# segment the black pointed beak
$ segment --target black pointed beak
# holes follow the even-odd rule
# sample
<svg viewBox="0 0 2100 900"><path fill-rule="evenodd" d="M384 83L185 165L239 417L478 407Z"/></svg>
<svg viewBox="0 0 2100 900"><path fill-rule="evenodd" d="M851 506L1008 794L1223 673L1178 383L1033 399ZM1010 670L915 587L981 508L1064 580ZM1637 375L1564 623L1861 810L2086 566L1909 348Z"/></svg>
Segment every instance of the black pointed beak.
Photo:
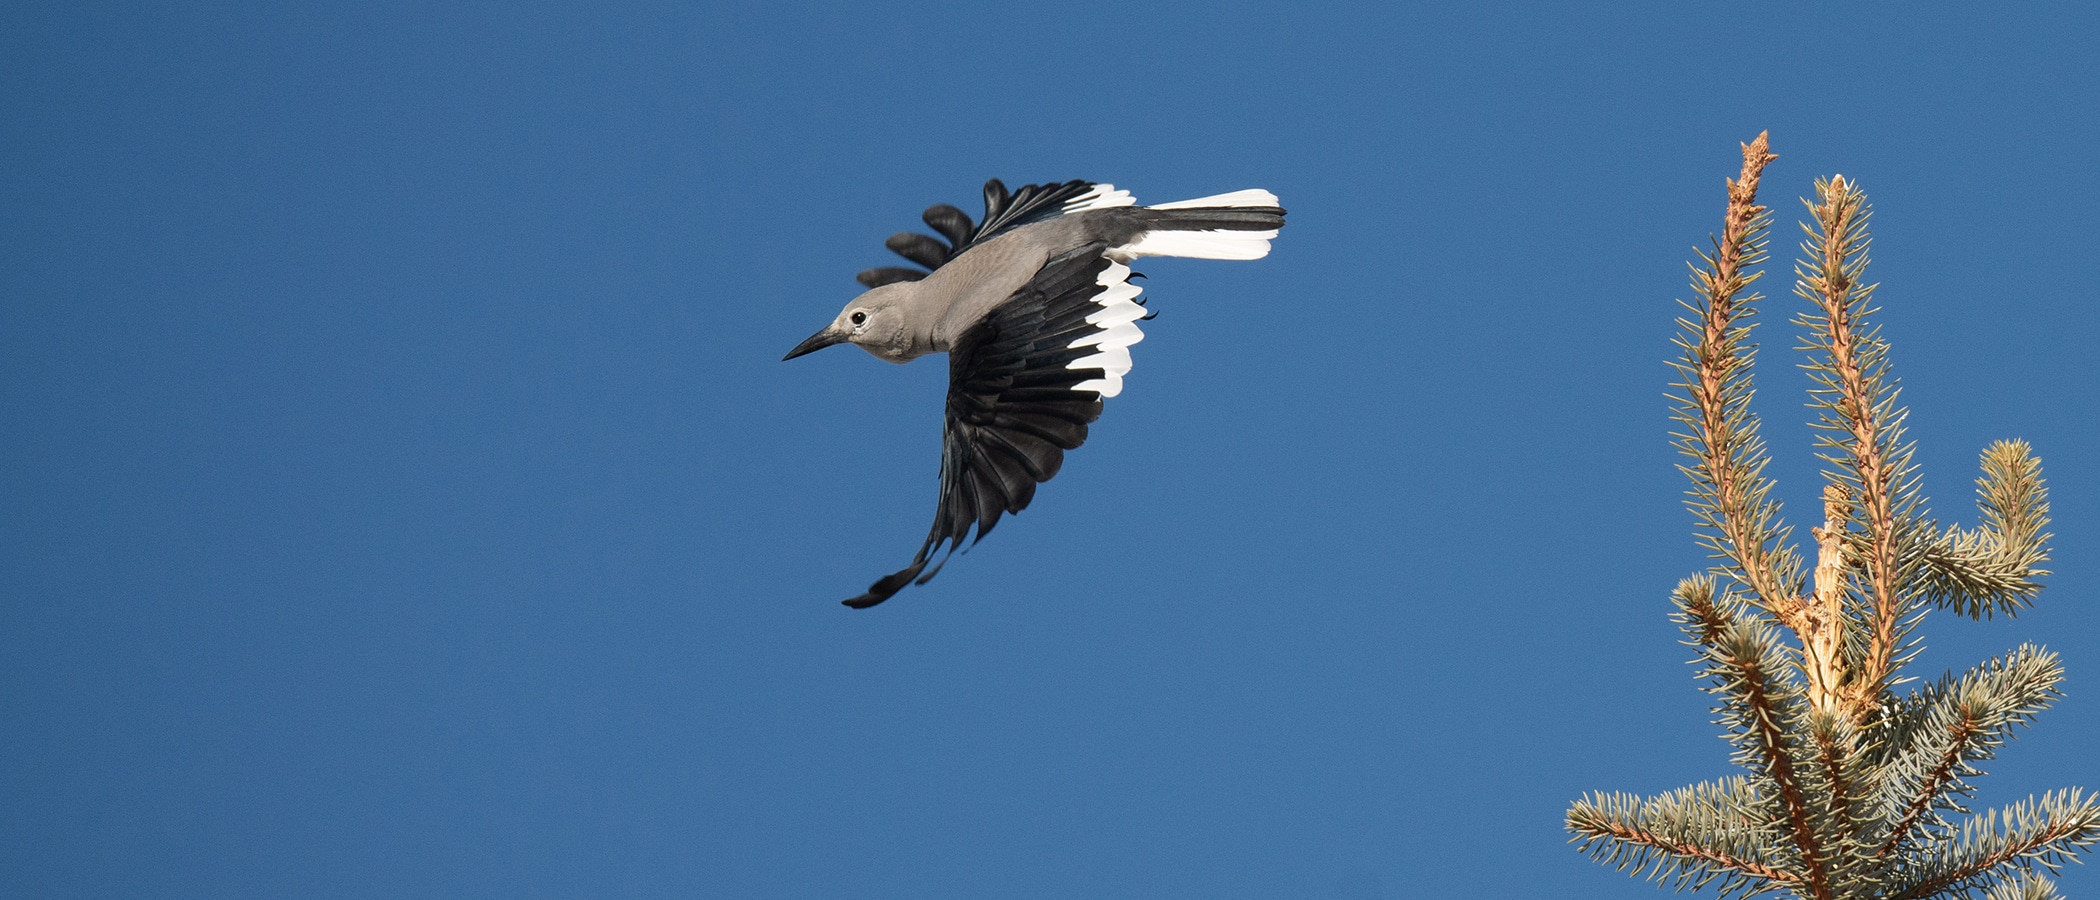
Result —
<svg viewBox="0 0 2100 900"><path fill-rule="evenodd" d="M845 339L827 327L813 335L799 344L783 357L783 361L789 360L841 342Z"/></svg>

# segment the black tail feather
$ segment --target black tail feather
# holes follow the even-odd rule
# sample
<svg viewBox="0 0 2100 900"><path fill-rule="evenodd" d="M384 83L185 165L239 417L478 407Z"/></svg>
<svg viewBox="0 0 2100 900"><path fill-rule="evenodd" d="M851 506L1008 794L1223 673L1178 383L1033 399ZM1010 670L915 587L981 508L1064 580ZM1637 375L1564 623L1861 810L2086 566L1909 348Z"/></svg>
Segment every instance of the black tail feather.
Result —
<svg viewBox="0 0 2100 900"><path fill-rule="evenodd" d="M1190 231L1207 230L1263 231L1282 229L1286 212L1280 207L1219 207L1213 208L1151 209L1142 207L1131 212L1154 230Z"/></svg>

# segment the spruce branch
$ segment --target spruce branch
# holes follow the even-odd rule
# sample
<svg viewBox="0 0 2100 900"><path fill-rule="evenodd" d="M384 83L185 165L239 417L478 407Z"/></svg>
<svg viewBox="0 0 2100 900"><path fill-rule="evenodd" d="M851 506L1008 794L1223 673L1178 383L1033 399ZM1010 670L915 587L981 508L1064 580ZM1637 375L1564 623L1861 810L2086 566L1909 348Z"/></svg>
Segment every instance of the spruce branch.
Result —
<svg viewBox="0 0 2100 900"><path fill-rule="evenodd" d="M1749 403L1754 393L1750 375L1756 347L1749 343L1757 294L1745 294L1762 273L1754 270L1765 258L1770 218L1768 209L1755 202L1763 168L1777 157L1769 152L1768 133L1743 147L1740 176L1727 182L1728 200L1724 229L1711 253L1699 252L1700 265L1693 267L1692 288L1699 302L1685 305L1698 320L1680 319L1678 370L1683 397L1675 397L1673 413L1686 431L1676 436L1677 447L1694 462L1681 468L1694 482L1687 503L1702 527L1701 541L1718 557L1729 561L1729 574L1748 587L1752 596L1785 622L1792 568L1770 483L1762 474L1767 459Z"/></svg>
<svg viewBox="0 0 2100 900"><path fill-rule="evenodd" d="M1862 740L1851 718L1834 710L1816 710L1810 713L1806 725L1812 747L1814 766L1811 793L1817 800L1811 806L1818 814L1814 822L1833 884L1857 883L1872 866L1872 862L1862 851L1860 835L1872 812L1861 804L1863 789L1874 776L1859 748Z"/></svg>
<svg viewBox="0 0 2100 900"><path fill-rule="evenodd" d="M1812 224L1804 224L1803 260L1797 264L1795 293L1816 307L1796 320L1807 328L1812 405L1820 410L1821 445L1836 469L1825 474L1848 502L1842 536L1851 538L1859 569L1850 578L1868 610L1865 658L1850 683L1846 705L1856 718L1869 715L1888 685L1910 612L1901 571L1904 520L1913 516L1917 491L1909 446L1901 442L1904 409L1897 405L1898 390L1888 372L1887 345L1867 322L1876 285L1862 283L1868 263L1870 206L1855 184L1839 176L1816 182L1818 199L1808 205Z"/></svg>
<svg viewBox="0 0 2100 900"><path fill-rule="evenodd" d="M1740 619L1718 637L1708 658L1717 683L1714 691L1736 699L1724 705L1724 719L1732 720L1738 732L1738 761L1751 767L1773 787L1787 826L1786 831L1798 854L1798 872L1809 897L1823 900L1831 897L1824 830L1815 826L1818 813L1799 771L1798 750L1791 734L1805 711L1798 690L1788 682L1778 661L1785 657L1776 630Z"/></svg>
<svg viewBox="0 0 2100 900"><path fill-rule="evenodd" d="M1702 649L1702 658L1709 652L1716 640L1740 618L1748 614L1741 606L1740 600L1732 595L1726 598L1717 598L1715 579L1709 575L1699 575L1680 581L1672 595L1672 600L1679 610L1671 616L1690 639L1685 644Z"/></svg>
<svg viewBox="0 0 2100 900"><path fill-rule="evenodd" d="M1880 799L1886 811L1885 835L1873 855L1883 859L1904 848L1944 836L1953 829L1943 813L1968 813L1961 801L1974 792L1965 780L1981 773L1976 764L1994 758L1996 751L2056 699L2065 673L2056 655L2028 643L1957 678L1950 674L1900 702L1886 717L1888 754L1881 762L1883 784Z"/></svg>
<svg viewBox="0 0 2100 900"><path fill-rule="evenodd" d="M1709 683L1705 689L1719 700L1713 711L1728 740L1736 747L1734 758L1737 763L1753 770L1774 759L1774 751L1784 749L1783 731L1804 713L1797 686L1783 676L1789 667L1787 651L1771 621L1733 592L1719 594L1713 578L1702 576L1681 581L1672 599L1679 609L1675 617L1697 651L1698 676ZM1798 799L1799 789L1792 776L1792 761L1790 753L1780 753L1782 764L1759 773L1768 780L1773 798L1783 801L1790 795ZM1787 802L1779 811L1786 816L1798 811L1799 802Z"/></svg>
<svg viewBox="0 0 2100 900"><path fill-rule="evenodd" d="M1772 884L1796 884L1796 875L1766 858L1766 849L1775 839L1761 810L1767 804L1749 780L1739 777L1682 788L1658 797L1644 799L1624 793L1586 795L1567 812L1566 822L1580 850L1605 865L1681 889L1715 886L1723 897L1741 897L1769 889Z"/></svg>
<svg viewBox="0 0 2100 900"><path fill-rule="evenodd" d="M1972 618L1988 618L1996 612L2011 616L2032 603L2042 588L2038 579L2050 573L2039 566L2048 559L2048 495L2039 464L2027 442L2015 440L1996 442L1982 453L1982 475L1977 481L1978 504L1982 522L1976 529L1949 528L1925 553L1924 591L1927 598L1937 605Z"/></svg>
<svg viewBox="0 0 2100 900"><path fill-rule="evenodd" d="M1983 900L2063 900L2062 895L2056 891L2054 884L2049 879L2036 875L2024 875L2014 880L2000 882L1989 887L1983 896Z"/></svg>
<svg viewBox="0 0 2100 900"><path fill-rule="evenodd" d="M1941 845L1908 874L1911 878L1888 893L1889 900L1910 900L1951 893L1964 893L2010 876L2031 874L2036 868L2056 873L2079 852L2100 841L2100 795L2090 796L2073 787L2029 799L1970 821L1955 840Z"/></svg>

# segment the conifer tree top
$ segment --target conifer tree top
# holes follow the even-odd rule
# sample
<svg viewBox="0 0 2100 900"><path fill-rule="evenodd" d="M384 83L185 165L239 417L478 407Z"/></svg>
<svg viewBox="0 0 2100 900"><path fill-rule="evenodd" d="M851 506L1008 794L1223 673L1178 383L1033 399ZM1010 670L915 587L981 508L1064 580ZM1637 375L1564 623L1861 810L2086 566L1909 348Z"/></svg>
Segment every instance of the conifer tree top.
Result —
<svg viewBox="0 0 2100 900"><path fill-rule="evenodd" d="M1981 765L2057 696L2064 671L2053 653L2032 645L1905 692L1900 672L1918 653L1917 625L1935 607L1973 618L2020 613L2039 595L2048 553L2048 500L2037 457L2023 440L2000 441L1983 450L1975 526L1940 525L1924 499L1887 346L1873 320L1876 286L1866 279L1871 208L1857 184L1841 176L1816 181L1795 272L1801 334L1819 455L1825 462L1821 515L1803 546L1785 523L1752 404L1756 314L1771 215L1756 197L1764 167L1775 158L1763 133L1744 147L1741 173L1729 182L1723 232L1692 266L1693 299L1680 323L1673 411L1698 541L1716 560L1710 570L1680 581L1671 598L1740 774L1652 797L1600 792L1580 798L1565 815L1573 840L1599 862L1684 889L1711 888L1728 897L1780 892L1813 899L1959 897L2035 900L2057 896L2046 875L2100 840L2100 797L2072 787L1973 816L1968 806Z"/></svg>

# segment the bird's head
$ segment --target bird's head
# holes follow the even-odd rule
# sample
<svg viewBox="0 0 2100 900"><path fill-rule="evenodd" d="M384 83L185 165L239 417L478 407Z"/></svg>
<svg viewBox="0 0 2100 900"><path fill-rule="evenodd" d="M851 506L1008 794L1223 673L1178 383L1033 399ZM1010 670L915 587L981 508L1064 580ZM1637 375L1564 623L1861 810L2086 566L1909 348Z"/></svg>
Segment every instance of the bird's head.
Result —
<svg viewBox="0 0 2100 900"><path fill-rule="evenodd" d="M792 359L838 343L851 343L886 361L902 363L914 356L901 303L909 294L910 283L896 283L875 288L865 292L846 305L833 322L796 346L782 360Z"/></svg>

